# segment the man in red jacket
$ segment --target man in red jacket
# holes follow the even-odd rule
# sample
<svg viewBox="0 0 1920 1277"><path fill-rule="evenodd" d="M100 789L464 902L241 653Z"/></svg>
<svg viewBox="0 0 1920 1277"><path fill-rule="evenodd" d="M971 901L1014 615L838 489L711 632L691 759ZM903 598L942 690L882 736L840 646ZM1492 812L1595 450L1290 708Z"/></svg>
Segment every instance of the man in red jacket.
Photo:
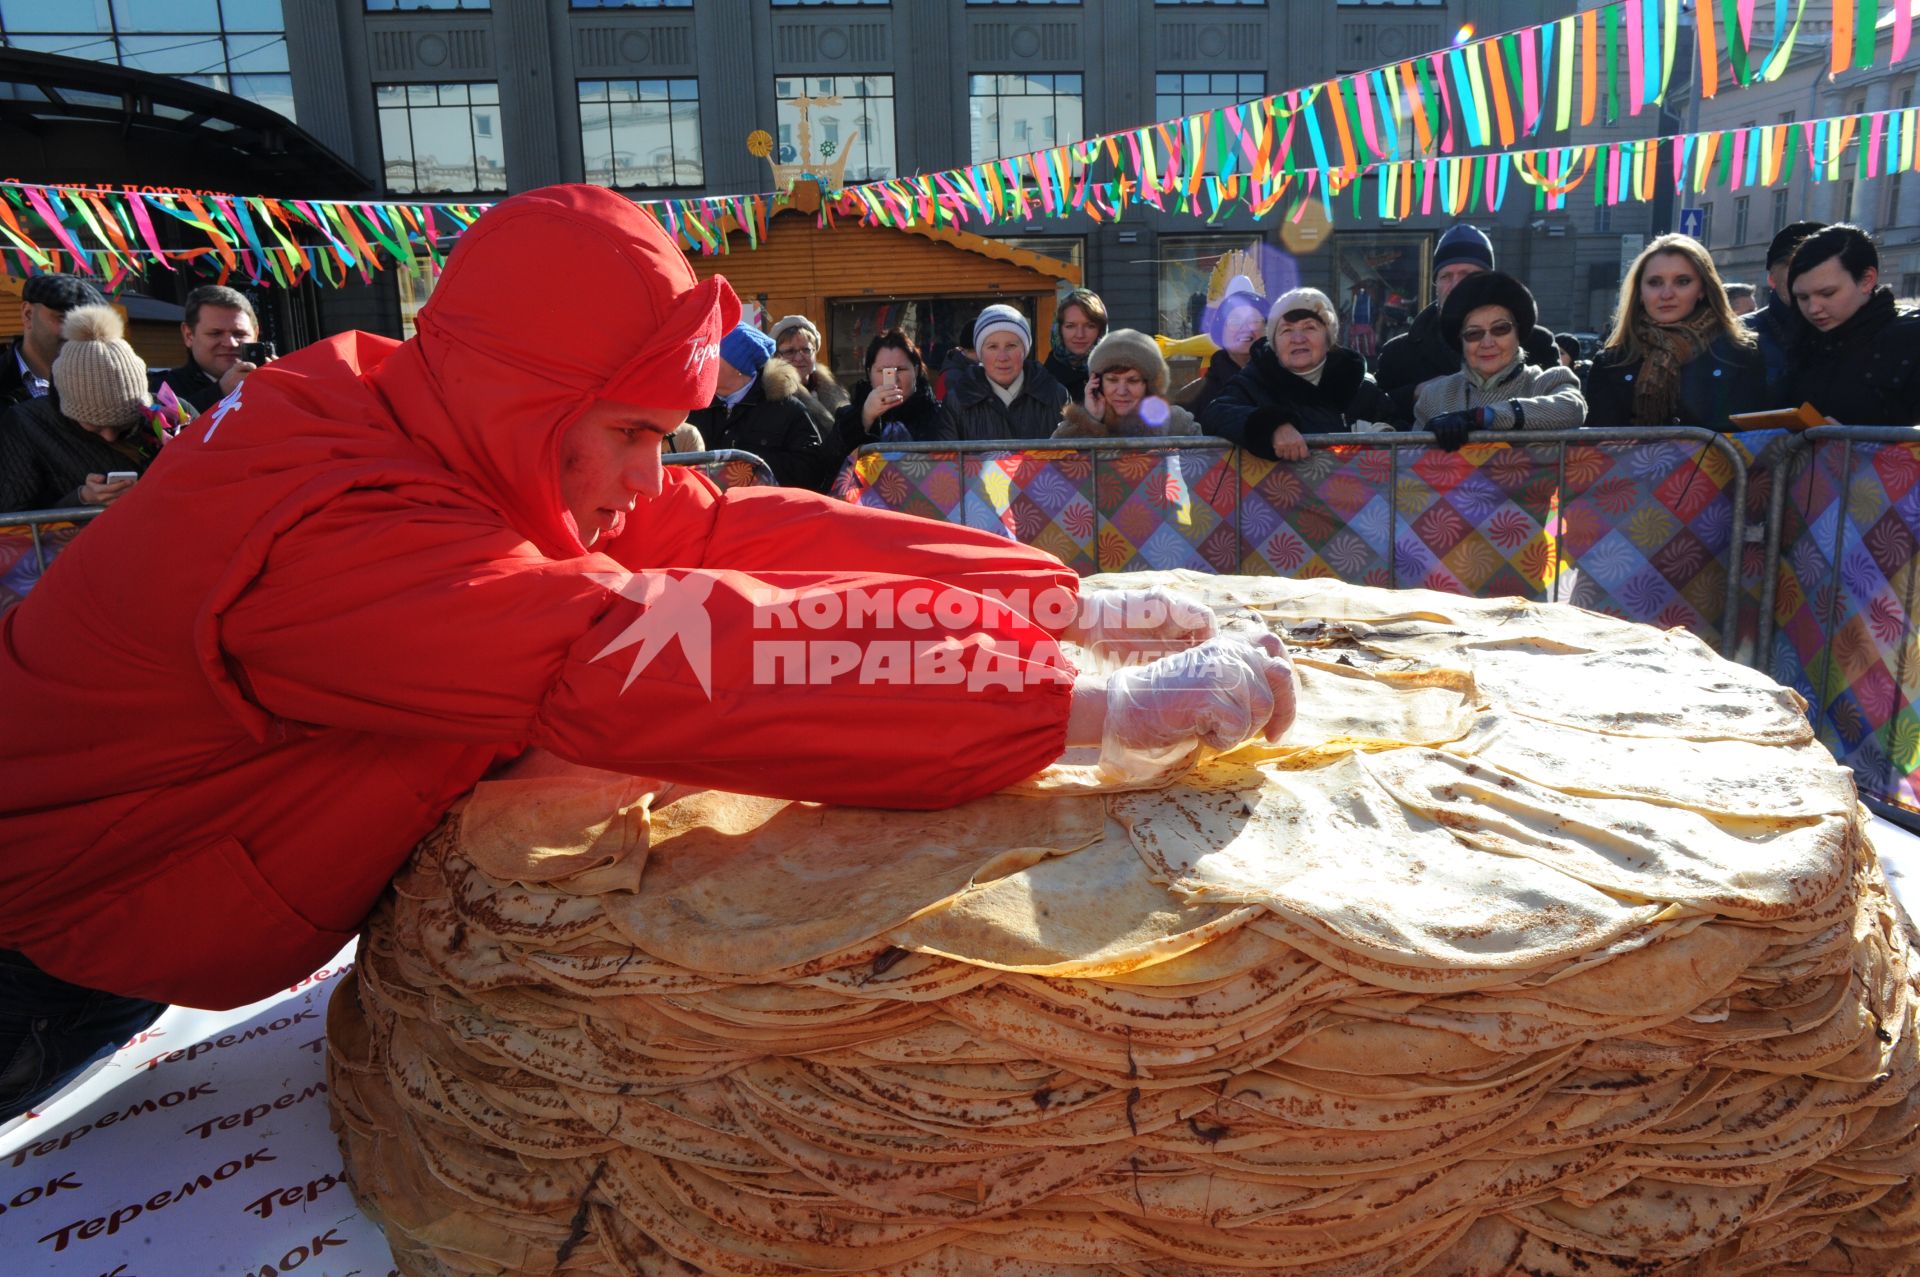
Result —
<svg viewBox="0 0 1920 1277"><path fill-rule="evenodd" d="M344 945L415 842L493 765L533 745L592 766L779 797L913 809L958 804L1036 772L1073 744L1101 743L1109 758L1277 735L1291 718L1290 670L1276 648L1215 637L1095 686L1064 663L1055 638L1112 636L1125 627L1074 612L1076 577L1050 556L998 537L781 489L722 492L692 472L662 473L660 438L713 396L717 344L740 310L724 280L697 281L673 242L631 202L597 187L555 187L506 200L465 233L408 343L349 332L263 368L197 420L0 626L0 1064L0 1118L22 1110L171 1003L232 1008L286 986ZM908 654L909 677L877 677L868 658L887 644Z"/></svg>

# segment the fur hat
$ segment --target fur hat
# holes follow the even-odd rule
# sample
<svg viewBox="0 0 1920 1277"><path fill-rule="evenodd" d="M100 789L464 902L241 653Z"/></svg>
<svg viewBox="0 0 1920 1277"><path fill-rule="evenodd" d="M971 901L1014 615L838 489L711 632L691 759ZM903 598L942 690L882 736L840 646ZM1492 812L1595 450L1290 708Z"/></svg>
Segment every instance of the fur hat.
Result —
<svg viewBox="0 0 1920 1277"><path fill-rule="evenodd" d="M739 372L751 376L757 375L764 364L775 352L775 340L749 323L741 322L722 338L719 352L722 360Z"/></svg>
<svg viewBox="0 0 1920 1277"><path fill-rule="evenodd" d="M106 305L88 305L68 310L62 325L63 344L52 365L52 378L63 415L90 426L123 428L137 423L150 403L145 364L124 339L124 325L118 313Z"/></svg>
<svg viewBox="0 0 1920 1277"><path fill-rule="evenodd" d="M794 314L783 317L772 326L770 334L776 345L789 333L795 330L805 330L810 336L815 351L820 350L822 343L821 333L815 324L804 315Z"/></svg>
<svg viewBox="0 0 1920 1277"><path fill-rule="evenodd" d="M1340 331L1339 315L1330 298L1318 289L1302 287L1290 290L1275 301L1269 313L1266 335L1270 344L1277 346L1277 331L1287 314L1296 311L1310 311L1319 318L1327 330L1329 346L1337 344Z"/></svg>
<svg viewBox="0 0 1920 1277"><path fill-rule="evenodd" d="M1450 228L1441 235L1433 254L1431 269L1436 275L1446 266L1464 262L1473 263L1488 271L1493 270L1495 265L1493 248L1489 236L1472 225L1461 223Z"/></svg>
<svg viewBox="0 0 1920 1277"><path fill-rule="evenodd" d="M1146 379L1149 395L1162 396L1166 395L1169 378L1168 367L1155 342L1143 332L1130 329L1114 329L1099 341L1089 353L1087 366L1090 376L1097 377L1110 369L1129 368L1138 371Z"/></svg>
<svg viewBox="0 0 1920 1277"><path fill-rule="evenodd" d="M1020 338L1030 353L1033 347L1031 326L1025 315L1014 307L1003 303L998 303L985 307L976 320L973 330L973 347L977 352L987 336L996 331L1012 332Z"/></svg>
<svg viewBox="0 0 1920 1277"><path fill-rule="evenodd" d="M1475 274L1455 285L1442 306L1439 318L1440 334L1447 348L1456 352L1461 351L1461 335L1467 315L1479 307L1496 306L1506 309L1513 317L1520 340L1523 344L1537 323L1537 308L1533 296L1522 282L1504 273L1487 271Z"/></svg>

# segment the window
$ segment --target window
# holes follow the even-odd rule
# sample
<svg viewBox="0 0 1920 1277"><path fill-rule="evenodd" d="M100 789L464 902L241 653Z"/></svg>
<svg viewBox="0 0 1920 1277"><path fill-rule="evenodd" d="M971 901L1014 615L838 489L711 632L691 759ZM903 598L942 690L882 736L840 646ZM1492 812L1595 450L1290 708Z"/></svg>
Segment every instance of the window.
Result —
<svg viewBox="0 0 1920 1277"><path fill-rule="evenodd" d="M1852 211L1854 207L1855 179L1849 178L1842 183L1839 202L1836 214L1835 221L1852 221Z"/></svg>
<svg viewBox="0 0 1920 1277"><path fill-rule="evenodd" d="M1001 242L1080 267L1084 267L1085 240L1083 236L1048 236L1044 235L1024 236L1004 236Z"/></svg>
<svg viewBox="0 0 1920 1277"><path fill-rule="evenodd" d="M611 187L700 186L704 180L699 124L698 81L691 79L664 80L584 80L576 82L585 182Z"/></svg>
<svg viewBox="0 0 1920 1277"><path fill-rule="evenodd" d="M1907 272L1903 274L1900 295L1902 301L1920 298L1920 272Z"/></svg>
<svg viewBox="0 0 1920 1277"><path fill-rule="evenodd" d="M1028 4L1043 5L1047 4L1068 5L1078 5L1082 0L966 0L967 5L1005 5Z"/></svg>
<svg viewBox="0 0 1920 1277"><path fill-rule="evenodd" d="M1772 199L1771 234L1776 235L1786 227L1789 216L1789 191L1784 189L1775 192Z"/></svg>
<svg viewBox="0 0 1920 1277"><path fill-rule="evenodd" d="M887 5L891 0L771 0L773 7L789 7L833 5Z"/></svg>
<svg viewBox="0 0 1920 1277"><path fill-rule="evenodd" d="M778 162L785 164L803 164L826 177L838 172L843 182L870 180L895 175L894 97L893 76L842 75L777 77Z"/></svg>
<svg viewBox="0 0 1920 1277"><path fill-rule="evenodd" d="M1157 73L1154 119L1163 121L1263 97L1266 90L1264 73L1186 73Z"/></svg>
<svg viewBox="0 0 1920 1277"><path fill-rule="evenodd" d="M1079 74L1012 74L970 75L969 94L971 157L974 162L1019 155L1080 139L1084 132L1082 101L1083 77Z"/></svg>
<svg viewBox="0 0 1920 1277"><path fill-rule="evenodd" d="M1734 238L1732 242L1734 246L1742 246L1748 242L1751 197L1746 196L1736 198Z"/></svg>
<svg viewBox="0 0 1920 1277"><path fill-rule="evenodd" d="M382 12L428 10L472 10L485 11L490 9L492 0L363 0L367 12Z"/></svg>
<svg viewBox="0 0 1920 1277"><path fill-rule="evenodd" d="M1245 6L1264 6L1267 0L1155 0L1156 5L1165 6L1187 5L1196 4L1226 6L1240 5Z"/></svg>
<svg viewBox="0 0 1920 1277"><path fill-rule="evenodd" d="M1596 208L1594 229L1596 233L1611 233L1612 207L1604 205ZM1706 205L1706 225L1710 229L1711 221L1711 205Z"/></svg>
<svg viewBox="0 0 1920 1277"><path fill-rule="evenodd" d="M499 100L497 83L374 85L387 191L397 194L492 192L507 189L504 154L498 126Z"/></svg>
<svg viewBox="0 0 1920 1277"><path fill-rule="evenodd" d="M186 80L251 100L292 119L295 115L281 0L92 0L88 3L41 0L0 0L0 45L116 64Z"/></svg>
<svg viewBox="0 0 1920 1277"><path fill-rule="evenodd" d="M1897 165L1892 165L1884 180L1886 190L1884 214L1880 224L1886 228L1900 225L1899 218L1903 180L1905 170ZM1904 111L1912 108L1914 91L1910 88L1902 91L1898 109Z"/></svg>
<svg viewBox="0 0 1920 1277"><path fill-rule="evenodd" d="M1388 7L1411 8L1444 8L1447 0L1337 0L1338 7Z"/></svg>
<svg viewBox="0 0 1920 1277"><path fill-rule="evenodd" d="M1207 309L1233 274L1247 274L1258 289L1280 290L1292 281L1261 279L1251 264L1260 260L1261 238L1238 234L1160 236L1157 245L1157 333L1182 339L1202 331ZM1215 272L1222 258L1237 253L1244 259ZM1277 296L1277 290L1262 295Z"/></svg>
<svg viewBox="0 0 1920 1277"><path fill-rule="evenodd" d="M1701 204L1701 233L1700 242L1710 248L1713 243L1713 217L1714 207L1711 201Z"/></svg>
<svg viewBox="0 0 1920 1277"><path fill-rule="evenodd" d="M574 9L658 8L692 8L692 0L570 0L570 7Z"/></svg>

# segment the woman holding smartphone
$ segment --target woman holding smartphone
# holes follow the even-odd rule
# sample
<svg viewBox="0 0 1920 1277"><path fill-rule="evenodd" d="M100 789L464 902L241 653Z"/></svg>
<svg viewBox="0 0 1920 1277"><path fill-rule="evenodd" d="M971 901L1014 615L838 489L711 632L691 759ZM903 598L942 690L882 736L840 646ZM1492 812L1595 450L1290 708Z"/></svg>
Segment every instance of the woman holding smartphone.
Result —
<svg viewBox="0 0 1920 1277"><path fill-rule="evenodd" d="M869 344L865 357L866 377L853 385L849 402L836 411L833 445L840 465L861 445L878 442L921 442L956 439L952 423L933 396L920 349L901 329L894 328L877 335Z"/></svg>
<svg viewBox="0 0 1920 1277"><path fill-rule="evenodd" d="M64 344L52 364L53 394L14 405L0 421L0 510L9 511L108 505L125 494L152 459L157 444L152 432L141 427L150 402L145 364L123 339L124 324L113 308L99 304L69 310L62 327Z"/></svg>

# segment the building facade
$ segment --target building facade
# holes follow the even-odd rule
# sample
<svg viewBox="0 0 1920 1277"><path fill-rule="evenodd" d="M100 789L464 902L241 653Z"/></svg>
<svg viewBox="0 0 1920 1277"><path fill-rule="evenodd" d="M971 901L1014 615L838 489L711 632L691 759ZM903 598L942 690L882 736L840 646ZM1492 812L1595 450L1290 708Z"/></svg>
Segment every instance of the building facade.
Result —
<svg viewBox="0 0 1920 1277"><path fill-rule="evenodd" d="M1522 0L614 0L96 0L0 0L0 39L194 76L271 103L399 198L485 198L565 180L599 182L640 198L769 191L782 161L851 181L943 169L1260 96L1447 46L1464 27L1486 35L1543 20L1542 6ZM1429 251L1446 218L1385 222L1343 200L1332 226L1317 207L1295 222L1237 213L1214 222L1137 207L1115 225L1074 218L985 228L1079 265L1118 323L1182 337L1191 331L1214 264L1233 249L1254 249L1269 293L1298 282L1326 289L1366 340L1384 340L1430 296ZM1493 237L1500 266L1532 282L1550 327L1604 331L1624 260L1676 217L1675 205L1597 209L1576 197L1566 212L1535 214L1523 190L1501 214L1471 217ZM1893 106L1912 94L1913 71L1823 87L1824 39L1813 33L1788 78L1702 104L1698 127L1719 127L1780 111L1832 112L1846 98ZM430 281L388 277L379 288L323 298L327 324L400 332ZM1920 199L1889 179L1849 192L1814 188L1802 178L1785 194L1791 212L1843 202L1871 226L1898 226L1899 201ZM1755 277L1746 259L1777 211L1773 192L1753 191L1740 240L1732 200L1712 196L1711 236L1731 254L1729 276ZM1652 109L1576 140L1650 135L1679 121ZM886 263L875 261L870 279L845 281L850 292L885 295Z"/></svg>

